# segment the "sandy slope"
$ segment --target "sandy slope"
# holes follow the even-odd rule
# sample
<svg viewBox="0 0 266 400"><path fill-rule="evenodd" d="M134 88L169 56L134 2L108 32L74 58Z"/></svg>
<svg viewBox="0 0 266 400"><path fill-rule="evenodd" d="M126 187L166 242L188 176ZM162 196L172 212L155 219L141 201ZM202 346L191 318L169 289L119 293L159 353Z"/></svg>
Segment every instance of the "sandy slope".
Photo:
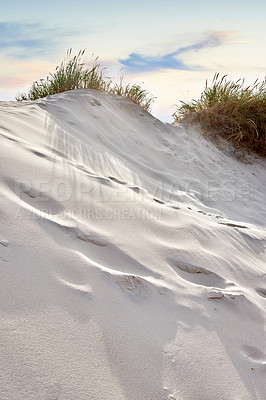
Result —
<svg viewBox="0 0 266 400"><path fill-rule="evenodd" d="M98 92L80 90L57 95L35 103L0 103L1 186L0 205L0 305L0 400L9 400L253 400L266 398L266 342L265 337L266 307L266 168L264 163L243 164L224 154L199 134L179 126L164 125L128 100Z"/></svg>

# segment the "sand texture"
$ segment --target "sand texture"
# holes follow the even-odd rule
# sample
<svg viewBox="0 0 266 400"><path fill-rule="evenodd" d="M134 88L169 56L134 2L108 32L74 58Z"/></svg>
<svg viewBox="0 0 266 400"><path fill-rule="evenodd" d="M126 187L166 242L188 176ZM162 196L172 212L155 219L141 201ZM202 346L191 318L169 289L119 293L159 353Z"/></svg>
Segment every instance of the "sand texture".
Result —
<svg viewBox="0 0 266 400"><path fill-rule="evenodd" d="M223 152L194 129L162 123L129 100L93 90L78 90L56 95L34 102L0 102L0 308L0 400L266 400L266 341L265 337L266 305L266 168L264 161L246 164Z"/></svg>

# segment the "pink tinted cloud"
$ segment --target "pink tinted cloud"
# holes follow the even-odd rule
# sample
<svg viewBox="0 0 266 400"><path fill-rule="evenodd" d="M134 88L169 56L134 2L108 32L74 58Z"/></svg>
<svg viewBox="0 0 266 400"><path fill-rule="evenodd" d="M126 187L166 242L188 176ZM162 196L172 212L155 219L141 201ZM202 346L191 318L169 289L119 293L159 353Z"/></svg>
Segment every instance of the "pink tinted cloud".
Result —
<svg viewBox="0 0 266 400"><path fill-rule="evenodd" d="M22 86L28 83L28 81L24 79L15 78L11 77L0 77L0 88L15 88L19 86Z"/></svg>

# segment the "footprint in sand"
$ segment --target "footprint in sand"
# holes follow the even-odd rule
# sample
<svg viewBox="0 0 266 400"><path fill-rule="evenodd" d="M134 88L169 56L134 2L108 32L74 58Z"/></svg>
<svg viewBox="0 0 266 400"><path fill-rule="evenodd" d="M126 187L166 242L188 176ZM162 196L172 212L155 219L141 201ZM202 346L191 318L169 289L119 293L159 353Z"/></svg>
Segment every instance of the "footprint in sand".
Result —
<svg viewBox="0 0 266 400"><path fill-rule="evenodd" d="M90 243L97 246L103 247L108 246L106 243L101 242L94 239L93 238L91 235L87 235L83 233L82 234L81 232L77 234L77 238L82 241Z"/></svg>
<svg viewBox="0 0 266 400"><path fill-rule="evenodd" d="M165 204L165 202L156 198L153 198L154 201L160 204Z"/></svg>
<svg viewBox="0 0 266 400"><path fill-rule="evenodd" d="M169 264L175 272L176 272L178 276L187 281L194 284L208 287L225 288L227 285L224 279L219 275L204 268L188 263L173 261Z"/></svg>
<svg viewBox="0 0 266 400"><path fill-rule="evenodd" d="M114 177L110 176L108 178L113 181L117 183L122 185L126 185L126 182L120 180Z"/></svg>
<svg viewBox="0 0 266 400"><path fill-rule="evenodd" d="M219 224L224 225L231 227L236 228L248 229L248 227L241 225L231 223L227 223L219 222Z"/></svg>
<svg viewBox="0 0 266 400"><path fill-rule="evenodd" d="M208 300L223 300L221 299L240 301L248 301L244 293L240 291L236 290L236 286L233 282L225 281L221 276L202 267L197 266L192 264L180 262L172 262L172 269L176 272L178 276L184 280L196 285L212 288L212 290L207 293Z"/></svg>
<svg viewBox="0 0 266 400"><path fill-rule="evenodd" d="M49 155L43 153L32 149L28 148L28 152L29 151L35 155L40 158L43 158L49 161L54 161L54 158L49 156Z"/></svg>
<svg viewBox="0 0 266 400"><path fill-rule="evenodd" d="M239 292L232 292L224 290L217 290L213 289L215 290L210 291L207 295L208 300L219 300L223 299L230 300L245 301L247 302L248 301L246 297L243 293Z"/></svg>
<svg viewBox="0 0 266 400"><path fill-rule="evenodd" d="M140 188L137 186L129 186L129 189L133 190L135 193L139 194L141 192L141 188Z"/></svg>
<svg viewBox="0 0 266 400"><path fill-rule="evenodd" d="M255 291L257 291L258 295L264 298L266 298L266 288L259 288Z"/></svg>
<svg viewBox="0 0 266 400"><path fill-rule="evenodd" d="M130 296L131 299L135 301L145 298L148 292L147 281L140 277L135 275L126 275L126 274L117 279L116 282L125 293Z"/></svg>
<svg viewBox="0 0 266 400"><path fill-rule="evenodd" d="M93 98L90 102L91 105L94 106L102 106L101 102L97 99Z"/></svg>
<svg viewBox="0 0 266 400"><path fill-rule="evenodd" d="M75 237L80 240L80 241L89 243L97 246L104 247L108 246L109 245L102 240L97 238L96 235L91 234L87 234L77 227L73 227L65 225L59 223L54 221L50 221L51 223L66 233L71 235L71 236Z"/></svg>
<svg viewBox="0 0 266 400"><path fill-rule="evenodd" d="M266 354L261 350L253 346L251 346L245 345L247 346L243 346L243 356L245 356L245 358L251 360L256 363L266 366Z"/></svg>
<svg viewBox="0 0 266 400"><path fill-rule="evenodd" d="M171 208L176 210L180 210L180 207L176 206L170 206Z"/></svg>

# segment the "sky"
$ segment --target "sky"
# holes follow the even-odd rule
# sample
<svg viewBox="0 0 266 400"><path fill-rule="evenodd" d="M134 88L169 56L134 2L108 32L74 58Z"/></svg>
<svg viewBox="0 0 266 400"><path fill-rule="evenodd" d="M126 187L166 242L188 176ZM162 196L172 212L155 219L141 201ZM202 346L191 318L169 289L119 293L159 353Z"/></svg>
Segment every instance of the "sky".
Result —
<svg viewBox="0 0 266 400"><path fill-rule="evenodd" d="M68 49L72 48L72 55L82 49L86 49L85 60L90 63L97 55L108 76L117 81L122 74L125 82L139 83L155 97L152 113L164 121L171 122L171 117L180 101L186 101L199 97L207 79L210 83L215 73L227 74L229 80L244 78L248 85L258 79L262 81L265 77L266 55L265 47L266 29L266 2L262 0L247 1L225 0L219 3L208 0L195 1L165 0L136 0L132 1L124 0L70 0L47 0L37 5L36 0L0 0L0 100L14 100L17 93L28 89L33 81L46 77L64 58Z"/></svg>

